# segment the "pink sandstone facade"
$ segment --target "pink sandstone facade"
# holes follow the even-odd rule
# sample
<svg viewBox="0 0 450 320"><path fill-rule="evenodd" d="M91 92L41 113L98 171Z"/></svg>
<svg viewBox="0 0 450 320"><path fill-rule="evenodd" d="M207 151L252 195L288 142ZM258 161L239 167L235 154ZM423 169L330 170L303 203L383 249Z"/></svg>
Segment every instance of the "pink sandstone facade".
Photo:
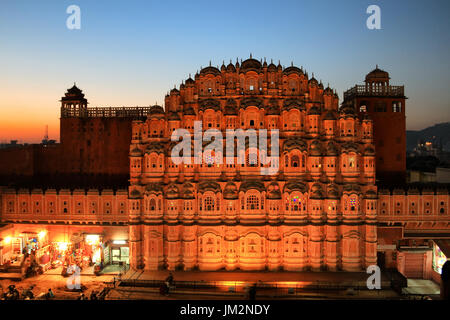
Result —
<svg viewBox="0 0 450 320"><path fill-rule="evenodd" d="M338 99L336 94L295 66L284 69L249 58L241 64L222 66L221 70L209 66L166 96L166 111L157 105L152 107L145 121L133 121L130 151L130 248L132 257L131 266L152 270L166 266L169 270L198 268L202 270L266 270L337 270L356 271L376 263L376 213L375 158L372 137L372 122L368 119L359 120L351 108L338 111ZM171 132L178 128L185 128L193 135L194 121L201 121L203 129L214 128L224 132L228 129L280 129L280 171L272 176L261 176L259 163L233 164L206 164L176 165L171 161L170 154L173 144L170 139ZM246 158L251 150L246 150Z"/></svg>

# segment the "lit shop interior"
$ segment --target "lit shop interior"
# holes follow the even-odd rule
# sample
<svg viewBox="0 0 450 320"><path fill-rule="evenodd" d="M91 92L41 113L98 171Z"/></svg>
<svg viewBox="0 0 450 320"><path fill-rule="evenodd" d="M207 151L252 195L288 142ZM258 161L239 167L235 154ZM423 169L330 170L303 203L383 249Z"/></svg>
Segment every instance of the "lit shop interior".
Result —
<svg viewBox="0 0 450 320"><path fill-rule="evenodd" d="M66 268L71 265L77 265L83 271L93 267L100 271L108 265L118 265L126 267L129 263L129 251L128 240L123 238L111 239L107 232L96 233L90 232L54 232L45 229L39 230L15 230L13 227L5 230L0 230L0 265L3 272L8 272L8 269L15 271L24 264L26 259L30 258L38 264L43 272L60 267Z"/></svg>

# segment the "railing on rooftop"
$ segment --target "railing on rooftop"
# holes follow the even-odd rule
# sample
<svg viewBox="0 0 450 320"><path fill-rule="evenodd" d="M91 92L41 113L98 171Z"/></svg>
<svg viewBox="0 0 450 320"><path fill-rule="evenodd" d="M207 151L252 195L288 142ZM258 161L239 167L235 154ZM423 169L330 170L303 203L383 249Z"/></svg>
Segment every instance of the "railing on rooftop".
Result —
<svg viewBox="0 0 450 320"><path fill-rule="evenodd" d="M76 117L81 118L86 118L105 117L103 118L112 117L135 118L141 118L146 116L149 111L150 111L151 107L93 107L91 108L81 109L61 108L61 117L64 118Z"/></svg>
<svg viewBox="0 0 450 320"><path fill-rule="evenodd" d="M357 96L383 96L404 97L404 86L379 86L361 85L357 85L352 88L344 92L344 100Z"/></svg>

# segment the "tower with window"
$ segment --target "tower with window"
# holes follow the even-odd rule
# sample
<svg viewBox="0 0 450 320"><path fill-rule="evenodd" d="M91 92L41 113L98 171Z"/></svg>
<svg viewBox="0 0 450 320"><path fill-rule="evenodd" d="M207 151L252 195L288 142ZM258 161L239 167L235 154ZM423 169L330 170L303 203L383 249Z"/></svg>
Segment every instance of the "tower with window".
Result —
<svg viewBox="0 0 450 320"><path fill-rule="evenodd" d="M404 86L392 85L390 83L389 73L377 67L368 74L367 73L364 85L357 85L344 93L344 100L343 105L353 107L361 119L367 116L372 119L373 125L373 136L376 152L376 175L377 179L387 183L392 182L401 182L405 180L406 174L406 127L405 102L407 98L404 93ZM363 124L364 128L363 132L366 137L372 134L369 127Z"/></svg>

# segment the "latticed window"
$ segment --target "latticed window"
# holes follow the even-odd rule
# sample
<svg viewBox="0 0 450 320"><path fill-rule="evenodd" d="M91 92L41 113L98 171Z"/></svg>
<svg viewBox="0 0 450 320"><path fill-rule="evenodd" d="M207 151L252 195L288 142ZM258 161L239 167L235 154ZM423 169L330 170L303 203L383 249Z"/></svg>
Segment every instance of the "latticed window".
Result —
<svg viewBox="0 0 450 320"><path fill-rule="evenodd" d="M206 197L204 201L204 207L205 211L214 211L214 199L211 197Z"/></svg>
<svg viewBox="0 0 450 320"><path fill-rule="evenodd" d="M291 161L291 167L299 167L300 165L299 157L297 155L293 155L295 156L292 156Z"/></svg>
<svg viewBox="0 0 450 320"><path fill-rule="evenodd" d="M295 129L300 127L299 122L299 120L297 116L296 115L292 115L291 118L291 124L292 128L296 128Z"/></svg>
<svg viewBox="0 0 450 320"><path fill-rule="evenodd" d="M156 168L157 166L157 159L154 155L152 158L151 156L151 166L152 168Z"/></svg>
<svg viewBox="0 0 450 320"><path fill-rule="evenodd" d="M150 209L151 211L155 211L156 209L156 203L154 199L151 199L150 202Z"/></svg>
<svg viewBox="0 0 450 320"><path fill-rule="evenodd" d="M205 157L206 158L205 161L208 167L210 167L214 164L215 160L215 154L214 150L212 150L206 154Z"/></svg>
<svg viewBox="0 0 450 320"><path fill-rule="evenodd" d="M250 150L246 156L246 165L250 167L258 166L258 153L254 150L251 151Z"/></svg>
<svg viewBox="0 0 450 320"><path fill-rule="evenodd" d="M291 211L300 211L301 209L301 201L299 197L297 196L293 196L291 199Z"/></svg>
<svg viewBox="0 0 450 320"><path fill-rule="evenodd" d="M357 204L357 200L354 198L352 198L349 200L350 204L351 211L355 211Z"/></svg>
<svg viewBox="0 0 450 320"><path fill-rule="evenodd" d="M247 197L247 210L258 210L259 208L259 200L257 196L255 195L251 195Z"/></svg>

